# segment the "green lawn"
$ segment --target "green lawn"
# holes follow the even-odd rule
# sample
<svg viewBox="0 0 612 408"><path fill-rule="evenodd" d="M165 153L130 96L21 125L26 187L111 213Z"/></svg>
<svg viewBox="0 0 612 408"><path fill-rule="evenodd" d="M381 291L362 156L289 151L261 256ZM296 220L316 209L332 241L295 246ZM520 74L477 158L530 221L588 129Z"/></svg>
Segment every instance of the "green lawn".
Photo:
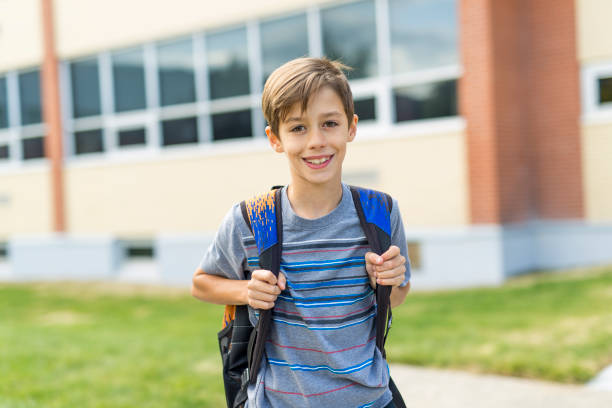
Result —
<svg viewBox="0 0 612 408"><path fill-rule="evenodd" d="M216 336L223 308L197 302L184 290L111 284L69 283L33 284L0 284L0 408L77 407L221 407L224 403ZM541 378L565 382L585 382L612 361L612 268L565 273L533 275L516 279L499 288L410 294L404 306L394 309L394 326L387 342L390 361Z"/></svg>

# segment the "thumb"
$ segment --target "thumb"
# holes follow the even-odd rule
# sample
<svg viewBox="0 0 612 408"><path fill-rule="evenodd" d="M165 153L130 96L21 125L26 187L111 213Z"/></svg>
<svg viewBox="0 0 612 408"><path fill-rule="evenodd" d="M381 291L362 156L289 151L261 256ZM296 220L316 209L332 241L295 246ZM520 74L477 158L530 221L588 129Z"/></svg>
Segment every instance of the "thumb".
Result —
<svg viewBox="0 0 612 408"><path fill-rule="evenodd" d="M366 260L372 264L377 265L379 265L383 263L383 258L375 253L371 252L367 252L365 256Z"/></svg>
<svg viewBox="0 0 612 408"><path fill-rule="evenodd" d="M278 278L278 282L277 283L279 287L281 290L285 290L286 288L286 278L284 274L279 272Z"/></svg>

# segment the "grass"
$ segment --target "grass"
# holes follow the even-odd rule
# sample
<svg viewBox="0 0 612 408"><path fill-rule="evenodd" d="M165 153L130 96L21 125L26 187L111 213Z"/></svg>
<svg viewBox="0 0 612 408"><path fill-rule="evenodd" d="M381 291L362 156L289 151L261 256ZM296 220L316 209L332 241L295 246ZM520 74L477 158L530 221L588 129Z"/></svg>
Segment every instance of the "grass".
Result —
<svg viewBox="0 0 612 408"><path fill-rule="evenodd" d="M26 284L0 284L0 408L107 407L224 407L216 334L223 308L196 302L185 290L98 283L30 283ZM539 274L514 279L501 287L411 294L404 305L394 309L394 323L387 346L390 361L395 362L496 373L574 383L587 381L612 360L612 268L567 273Z"/></svg>

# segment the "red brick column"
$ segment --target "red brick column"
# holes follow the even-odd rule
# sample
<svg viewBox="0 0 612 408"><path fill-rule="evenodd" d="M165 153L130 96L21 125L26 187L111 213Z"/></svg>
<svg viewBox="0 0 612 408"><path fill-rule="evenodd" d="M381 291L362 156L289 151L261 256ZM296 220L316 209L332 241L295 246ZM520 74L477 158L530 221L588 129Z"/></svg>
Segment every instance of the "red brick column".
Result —
<svg viewBox="0 0 612 408"><path fill-rule="evenodd" d="M572 0L558 0L551 8L551 3L544 0L460 0L460 26L461 56L464 73L459 85L459 109L467 124L467 141L471 223L511 223L537 218L582 218L582 196L579 128L578 124L580 113L575 38L574 6Z"/></svg>

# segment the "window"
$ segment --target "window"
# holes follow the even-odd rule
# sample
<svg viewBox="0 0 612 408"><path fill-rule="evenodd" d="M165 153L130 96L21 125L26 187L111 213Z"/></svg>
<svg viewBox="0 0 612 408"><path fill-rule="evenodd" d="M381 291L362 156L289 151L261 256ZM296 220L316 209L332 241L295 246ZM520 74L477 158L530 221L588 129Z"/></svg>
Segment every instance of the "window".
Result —
<svg viewBox="0 0 612 408"><path fill-rule="evenodd" d="M373 97L369 98L357 100L354 101L354 108L355 114L357 114L360 122L370 120L376 120L376 109L375 98Z"/></svg>
<svg viewBox="0 0 612 408"><path fill-rule="evenodd" d="M260 27L263 73L263 77L264 81L278 67L288 61L296 58L308 55L308 43L307 22L305 14L281 19L275 20L262 23Z"/></svg>
<svg viewBox="0 0 612 408"><path fill-rule="evenodd" d="M6 77L0 77L0 129L8 127L8 103L7 90Z"/></svg>
<svg viewBox="0 0 612 408"><path fill-rule="evenodd" d="M373 1L367 0L326 9L321 11L321 18L324 54L332 59L338 59L354 69L346 74L349 79L357 79L377 75L377 49L375 17L375 7Z"/></svg>
<svg viewBox="0 0 612 408"><path fill-rule="evenodd" d="M103 136L103 131L100 129L93 129L95 130L90 130L75 132L75 154L82 154L102 152L104 151Z"/></svg>
<svg viewBox="0 0 612 408"><path fill-rule="evenodd" d="M206 41L210 96L211 99L215 99L250 94L250 86L248 64L248 55L246 33L245 27L233 30L208 35Z"/></svg>
<svg viewBox="0 0 612 408"><path fill-rule="evenodd" d="M98 59L94 57L89 59L70 63L72 93L73 117L76 118L99 115L101 112L100 93Z"/></svg>
<svg viewBox="0 0 612 408"><path fill-rule="evenodd" d="M0 146L0 160L5 160L9 158L9 146L5 144L1 145Z"/></svg>
<svg viewBox="0 0 612 408"><path fill-rule="evenodd" d="M21 140L22 146L22 150L23 160L37 159L45 157L44 146L44 137L33 137L31 138L26 138Z"/></svg>
<svg viewBox="0 0 612 408"><path fill-rule="evenodd" d="M40 92L40 74L39 70L28 72L20 73L18 77L21 117L21 125L37 124L42 122Z"/></svg>
<svg viewBox="0 0 612 408"><path fill-rule="evenodd" d="M456 64L458 63L457 34L458 30L457 21L456 0L431 0L425 1L403 0L389 0L389 17L391 40L391 52L392 72L398 73Z"/></svg>
<svg viewBox="0 0 612 408"><path fill-rule="evenodd" d="M119 146L137 145L146 144L146 132L144 128L140 128L138 129L122 130L118 132L118 142Z"/></svg>
<svg viewBox="0 0 612 408"><path fill-rule="evenodd" d="M612 103L612 77L605 78L598 78L599 92L599 103L601 104L608 103Z"/></svg>
<svg viewBox="0 0 612 408"><path fill-rule="evenodd" d="M249 137L252 136L251 111L249 110L241 110L243 111L238 111L222 113L212 115L213 139L215 141L228 139Z"/></svg>
<svg viewBox="0 0 612 408"><path fill-rule="evenodd" d="M194 116L190 118L187 118L168 120L162 122L162 134L163 138L162 142L164 146L189 143L197 143L198 139L198 133L197 120Z"/></svg>
<svg viewBox="0 0 612 408"><path fill-rule="evenodd" d="M144 66L142 49L136 49L114 53L112 57L114 96L114 107L116 112L121 112L146 108Z"/></svg>
<svg viewBox="0 0 612 408"><path fill-rule="evenodd" d="M395 89L394 91L396 110L396 122L452 116L457 115L456 96L456 80L450 80L432 83L416 85Z"/></svg>
<svg viewBox="0 0 612 408"><path fill-rule="evenodd" d="M195 102L195 96L194 69L192 43L191 39L185 39L158 45L158 62L159 70L160 102L162 106Z"/></svg>

